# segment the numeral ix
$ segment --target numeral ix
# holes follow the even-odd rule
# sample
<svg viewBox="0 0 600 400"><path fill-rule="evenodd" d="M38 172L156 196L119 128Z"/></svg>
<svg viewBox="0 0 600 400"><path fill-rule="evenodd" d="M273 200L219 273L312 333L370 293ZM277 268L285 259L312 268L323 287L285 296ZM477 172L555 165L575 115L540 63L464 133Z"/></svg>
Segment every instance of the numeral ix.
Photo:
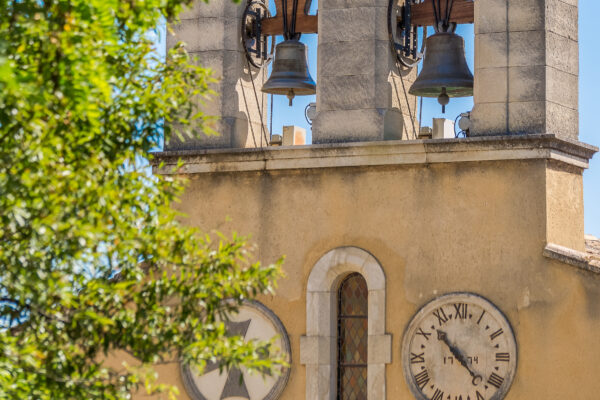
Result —
<svg viewBox="0 0 600 400"><path fill-rule="evenodd" d="M411 364L422 363L426 362L425 361L424 358L424 353L416 354L411 352Z"/></svg>

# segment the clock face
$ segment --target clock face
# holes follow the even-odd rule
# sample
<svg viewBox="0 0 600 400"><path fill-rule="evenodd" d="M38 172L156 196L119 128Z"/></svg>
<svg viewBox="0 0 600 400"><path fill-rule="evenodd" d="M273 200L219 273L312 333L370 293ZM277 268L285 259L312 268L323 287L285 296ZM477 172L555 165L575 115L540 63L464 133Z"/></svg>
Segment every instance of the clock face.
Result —
<svg viewBox="0 0 600 400"><path fill-rule="evenodd" d="M187 366L182 366L182 373L187 391L194 400L274 400L278 398L285 387L290 373L289 368L285 368L279 375L263 376L258 373L251 374L244 368L219 371L219 363L208 363L201 374L194 368ZM288 364L291 355L289 340L285 329L280 321L272 311L257 301L246 301L239 309L237 314L230 316L230 320L225 323L228 335L243 337L245 341L254 340L269 340L274 339L275 347L288 356Z"/></svg>
<svg viewBox="0 0 600 400"><path fill-rule="evenodd" d="M500 310L487 300L477 295L469 293L452 293L437 298L425 305L413 318L404 335L402 350L402 359L405 378L413 394L420 400L500 400L506 395L514 377L517 364L517 350L515 338L511 326Z"/></svg>

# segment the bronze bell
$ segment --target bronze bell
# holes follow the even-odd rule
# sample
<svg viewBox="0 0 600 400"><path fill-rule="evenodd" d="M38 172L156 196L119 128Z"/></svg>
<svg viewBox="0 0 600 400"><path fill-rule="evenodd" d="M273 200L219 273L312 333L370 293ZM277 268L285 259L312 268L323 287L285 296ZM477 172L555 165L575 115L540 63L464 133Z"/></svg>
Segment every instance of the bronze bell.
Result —
<svg viewBox="0 0 600 400"><path fill-rule="evenodd" d="M473 95L473 78L466 61L463 38L451 32L439 32L426 39L426 50L422 70L408 92L414 96L431 97L437 97L445 113L445 106L449 101L449 97L465 97Z"/></svg>
<svg viewBox="0 0 600 400"><path fill-rule="evenodd" d="M307 61L307 49L305 45L297 40L287 40L280 43L276 46L274 62L271 75L262 87L262 91L270 94L287 95L290 107L292 104L292 99L297 95L311 95L316 93L316 85L309 72Z"/></svg>

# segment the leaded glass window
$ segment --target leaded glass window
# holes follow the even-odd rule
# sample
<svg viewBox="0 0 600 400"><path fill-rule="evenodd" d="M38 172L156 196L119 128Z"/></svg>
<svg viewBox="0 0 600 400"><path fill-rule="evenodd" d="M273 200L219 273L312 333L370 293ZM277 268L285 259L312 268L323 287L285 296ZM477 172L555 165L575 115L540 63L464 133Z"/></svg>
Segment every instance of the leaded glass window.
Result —
<svg viewBox="0 0 600 400"><path fill-rule="evenodd" d="M337 358L338 362L337 373L337 400L367 400L367 358L368 336L368 291L365 279L359 273L354 273L343 279L338 292L338 325Z"/></svg>

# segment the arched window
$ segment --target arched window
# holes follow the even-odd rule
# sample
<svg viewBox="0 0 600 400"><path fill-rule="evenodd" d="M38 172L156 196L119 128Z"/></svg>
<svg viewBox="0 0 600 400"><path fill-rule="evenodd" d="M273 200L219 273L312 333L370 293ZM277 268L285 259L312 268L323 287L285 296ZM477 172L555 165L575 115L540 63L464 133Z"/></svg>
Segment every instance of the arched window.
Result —
<svg viewBox="0 0 600 400"><path fill-rule="evenodd" d="M361 291L362 304L368 311L358 315L369 316L362 320L362 328L367 327L365 341L367 349L362 348L362 362L366 364L366 372L368 379L364 380L364 370L362 370L362 381L366 386L366 398L363 391L354 397L341 397L362 400L386 400L386 382L385 365L391 363L392 336L385 333L386 310L385 272L375 257L363 249L348 246L333 249L324 254L315 264L308 277L306 296L306 335L300 336L300 363L306 366L306 387L305 400L338 400L338 380L338 336L339 315L348 315L339 312L340 292L348 290L343 283L355 274L362 280ZM361 381L352 375L348 381Z"/></svg>
<svg viewBox="0 0 600 400"><path fill-rule="evenodd" d="M337 400L367 400L368 334L368 290L366 280L358 273L351 273L341 283L338 291L337 334Z"/></svg>

